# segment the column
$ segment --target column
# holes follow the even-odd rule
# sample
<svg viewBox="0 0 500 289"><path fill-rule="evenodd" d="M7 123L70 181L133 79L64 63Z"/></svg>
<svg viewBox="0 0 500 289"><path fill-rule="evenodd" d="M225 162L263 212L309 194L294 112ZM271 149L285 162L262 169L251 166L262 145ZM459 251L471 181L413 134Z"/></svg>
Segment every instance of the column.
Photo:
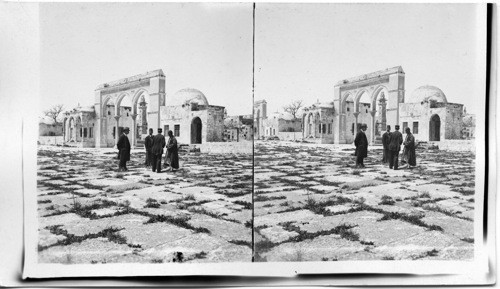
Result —
<svg viewBox="0 0 500 289"><path fill-rule="evenodd" d="M133 123L131 131L131 137L132 135L131 141L131 145L134 149L136 146L136 129L137 131L136 122L137 114L133 114L131 115L133 122Z"/></svg>
<svg viewBox="0 0 500 289"><path fill-rule="evenodd" d="M360 113L358 112L354 112L353 114L355 117L355 122L354 131L354 135L358 134L357 133L358 121L358 117Z"/></svg>
<svg viewBox="0 0 500 289"><path fill-rule="evenodd" d="M119 116L114 116L115 120L116 118L115 134L115 145L117 144L119 137L118 133L119 127L119 122L120 116L118 115Z"/></svg>
<svg viewBox="0 0 500 289"><path fill-rule="evenodd" d="M370 110L371 118L371 137L370 135L371 144L374 144L375 142L375 120L376 110L372 110L371 112Z"/></svg>

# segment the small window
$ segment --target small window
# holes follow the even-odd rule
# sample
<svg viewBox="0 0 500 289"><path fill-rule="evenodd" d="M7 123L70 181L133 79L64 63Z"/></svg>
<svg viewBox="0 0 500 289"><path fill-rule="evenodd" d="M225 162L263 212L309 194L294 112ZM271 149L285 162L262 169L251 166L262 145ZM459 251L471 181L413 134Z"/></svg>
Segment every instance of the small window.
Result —
<svg viewBox="0 0 500 289"><path fill-rule="evenodd" d="M366 113L368 113L368 109L366 109Z"/></svg>
<svg viewBox="0 0 500 289"><path fill-rule="evenodd" d="M328 124L328 134L332 134L332 124Z"/></svg>
<svg viewBox="0 0 500 289"><path fill-rule="evenodd" d="M413 134L418 134L418 122L413 122Z"/></svg>
<svg viewBox="0 0 500 289"><path fill-rule="evenodd" d="M180 125L174 125L174 135L175 137L179 137L180 135Z"/></svg>
<svg viewBox="0 0 500 289"><path fill-rule="evenodd" d="M87 135L87 128L84 128L83 131L83 137L85 137L86 139Z"/></svg>
<svg viewBox="0 0 500 289"><path fill-rule="evenodd" d="M408 126L408 122L403 122L403 126L402 131L405 132L405 131Z"/></svg>
<svg viewBox="0 0 500 289"><path fill-rule="evenodd" d="M111 115L111 113L108 109L108 113L107 111L108 115Z"/></svg>
<svg viewBox="0 0 500 289"><path fill-rule="evenodd" d="M349 106L348 108L347 106L347 112L351 111L350 110Z"/></svg>
<svg viewBox="0 0 500 289"><path fill-rule="evenodd" d="M93 136L93 128L91 127L89 127L89 138L92 138Z"/></svg>
<svg viewBox="0 0 500 289"><path fill-rule="evenodd" d="M82 137L83 133L83 128L80 128L80 137Z"/></svg>
<svg viewBox="0 0 500 289"><path fill-rule="evenodd" d="M322 133L325 134L326 134L326 124L323 124L322 127Z"/></svg>

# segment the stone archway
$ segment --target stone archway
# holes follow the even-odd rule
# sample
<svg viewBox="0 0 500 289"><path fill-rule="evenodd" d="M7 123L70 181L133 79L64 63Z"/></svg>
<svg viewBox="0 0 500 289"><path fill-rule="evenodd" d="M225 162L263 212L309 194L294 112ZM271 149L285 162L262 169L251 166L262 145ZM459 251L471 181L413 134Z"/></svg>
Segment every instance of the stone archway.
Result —
<svg viewBox="0 0 500 289"><path fill-rule="evenodd" d="M131 127L132 146L136 141L136 129L135 119L137 116L137 103L141 96L146 92L149 97L149 101L147 109L147 125L154 130L160 128L160 107L165 105L165 76L162 70L157 70L99 85L95 92L95 100L96 98L95 110L98 114L96 123L95 140L96 147L109 147L114 145L115 139L111 140L108 131L112 125L116 137L119 133L120 121L120 109L122 100L126 98L131 104L131 114L133 124ZM108 103L113 103L114 107L110 111L108 108Z"/></svg>
<svg viewBox="0 0 500 289"><path fill-rule="evenodd" d="M362 95L366 93L370 96L371 104L370 113L372 114L371 119L371 131L374 131L370 138L373 143L375 136L375 114L376 112L375 103L382 86L388 92L385 96L387 100L387 104L385 116L387 125L394 125L399 124L399 104L404 102L404 82L405 74L401 66L394 67L370 73L347 79L341 81L336 84L334 90L334 109L340 112L336 117L338 130L334 137L334 143L348 143L350 140L349 136L350 128L346 126L348 116L347 107L348 103L347 98L355 94L353 109L354 119L354 127L357 127L359 111L359 101Z"/></svg>
<svg viewBox="0 0 500 289"><path fill-rule="evenodd" d="M429 141L440 141L440 133L441 121L439 115L435 114L431 116L429 124Z"/></svg>
<svg viewBox="0 0 500 289"><path fill-rule="evenodd" d="M201 144L202 142L202 122L200 118L198 117L194 117L191 123L191 144Z"/></svg>

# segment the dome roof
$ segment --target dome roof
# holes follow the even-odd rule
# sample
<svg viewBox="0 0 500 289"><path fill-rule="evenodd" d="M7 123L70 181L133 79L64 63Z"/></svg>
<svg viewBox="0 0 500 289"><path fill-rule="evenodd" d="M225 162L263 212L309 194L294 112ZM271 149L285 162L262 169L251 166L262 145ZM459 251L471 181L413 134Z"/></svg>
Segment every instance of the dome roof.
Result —
<svg viewBox="0 0 500 289"><path fill-rule="evenodd" d="M186 89L182 89L175 93L170 102L169 105L174 106L179 105L183 105L187 103L196 103L199 105L208 105L208 102L204 94L200 91L196 89L188 88L184 88Z"/></svg>
<svg viewBox="0 0 500 289"><path fill-rule="evenodd" d="M437 87L428 85L426 85L418 88L414 90L410 98L406 102L412 103L416 103L427 102L431 100L433 100L442 103L447 103L447 100L445 95L442 91L442 90Z"/></svg>

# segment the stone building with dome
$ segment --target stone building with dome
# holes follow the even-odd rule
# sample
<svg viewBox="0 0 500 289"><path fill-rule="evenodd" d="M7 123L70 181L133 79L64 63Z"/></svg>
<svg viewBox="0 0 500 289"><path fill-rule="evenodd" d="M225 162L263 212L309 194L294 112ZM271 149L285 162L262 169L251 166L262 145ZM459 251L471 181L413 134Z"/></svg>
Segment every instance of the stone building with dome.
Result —
<svg viewBox="0 0 500 289"><path fill-rule="evenodd" d="M130 127L129 139L132 146L141 146L151 127L156 135L158 128L163 128L165 136L168 130L172 130L177 139L179 144L201 144L207 142L219 142L223 140L224 122L224 106L209 105L207 98L201 91L190 88L183 89L170 96L165 94L165 76L162 70L152 71L99 85L94 92L94 105L86 107L78 107L64 113L63 126L63 138L66 145L82 147L114 147L124 128Z"/></svg>
<svg viewBox="0 0 500 289"><path fill-rule="evenodd" d="M449 103L443 91L437 87L428 85L424 85L416 89L404 102L399 104L399 122L403 131L409 126L417 141L437 141L458 139L462 139L464 108L463 104L453 103Z"/></svg>
<svg viewBox="0 0 500 289"><path fill-rule="evenodd" d="M170 100L169 98L165 106L160 107L161 120L160 121L166 133L171 129L179 143L190 144L201 144L207 142L219 142L223 141L224 123L224 106L219 106L209 105L205 95L200 91L195 89L187 88L176 92Z"/></svg>

